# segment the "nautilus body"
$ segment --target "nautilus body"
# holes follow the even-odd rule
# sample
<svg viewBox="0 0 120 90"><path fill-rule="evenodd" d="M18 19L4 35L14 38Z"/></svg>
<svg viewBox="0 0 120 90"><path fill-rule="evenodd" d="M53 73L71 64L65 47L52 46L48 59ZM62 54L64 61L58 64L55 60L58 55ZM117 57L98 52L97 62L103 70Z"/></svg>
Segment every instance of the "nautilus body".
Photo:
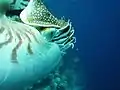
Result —
<svg viewBox="0 0 120 90"><path fill-rule="evenodd" d="M22 21L26 24L36 27L42 27L45 29L41 30L38 29L45 38L47 38L47 40L57 43L60 47L61 50L64 51L69 48L69 47L74 46L73 41L76 39L73 37L74 31L74 29L71 24L70 20L66 21L65 22L64 18L58 19L50 13L43 3L42 4L41 0L30 0L30 1L27 7L21 12L20 17Z"/></svg>
<svg viewBox="0 0 120 90"><path fill-rule="evenodd" d="M8 19L8 18L5 14L6 10L3 10L2 5L4 6L2 0L0 0L0 6L1 4L0 11L0 90L23 90L28 87L29 87L45 76L53 70L59 63L64 52L73 45L73 42L75 38L73 37L74 31L71 24L69 20L67 22L62 19L58 19L53 16L45 7L41 0L30 0L30 1L27 7L21 12L20 17L22 21L23 22L12 21L14 20ZM33 12L37 15L32 15L32 12ZM18 0L13 0L14 2ZM37 10L38 12L35 11ZM35 13L40 13L38 14Z"/></svg>

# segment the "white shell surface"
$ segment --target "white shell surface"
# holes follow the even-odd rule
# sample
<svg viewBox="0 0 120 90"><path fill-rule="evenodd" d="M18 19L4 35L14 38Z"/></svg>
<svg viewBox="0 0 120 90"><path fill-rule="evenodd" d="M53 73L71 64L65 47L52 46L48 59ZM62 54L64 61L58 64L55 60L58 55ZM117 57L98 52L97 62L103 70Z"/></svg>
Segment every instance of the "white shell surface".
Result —
<svg viewBox="0 0 120 90"><path fill-rule="evenodd" d="M57 44L53 43L47 42L41 34L34 28L24 24L8 20L7 22L7 20L3 22L0 21L0 30L4 29L3 30L5 31L0 32L0 90L24 90L22 89L30 85L31 85L36 82L41 78L42 78L46 75L52 70L53 70L55 66L57 66L59 62L61 57L61 53L59 48ZM8 41L10 42L7 42Z"/></svg>

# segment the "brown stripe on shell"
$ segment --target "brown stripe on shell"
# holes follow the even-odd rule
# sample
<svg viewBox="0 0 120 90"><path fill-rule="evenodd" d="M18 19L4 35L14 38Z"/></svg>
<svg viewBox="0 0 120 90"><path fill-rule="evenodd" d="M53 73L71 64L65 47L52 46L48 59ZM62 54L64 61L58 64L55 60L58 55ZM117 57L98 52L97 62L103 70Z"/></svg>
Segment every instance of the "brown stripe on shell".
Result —
<svg viewBox="0 0 120 90"><path fill-rule="evenodd" d="M8 31L9 36L10 36L8 40L2 43L0 43L0 48L1 48L5 45L7 45L12 42L13 37L11 31Z"/></svg>
<svg viewBox="0 0 120 90"><path fill-rule="evenodd" d="M1 27L0 30L0 34L2 34L4 32L5 28L3 27Z"/></svg>
<svg viewBox="0 0 120 90"><path fill-rule="evenodd" d="M19 29L19 33L21 33L21 34L26 36L29 42L31 42L31 40L29 36L28 37L27 33L20 30Z"/></svg>
<svg viewBox="0 0 120 90"><path fill-rule="evenodd" d="M29 54L33 54L33 52L31 48L30 43L28 43L27 49Z"/></svg>
<svg viewBox="0 0 120 90"><path fill-rule="evenodd" d="M27 30L26 29L27 33L28 33L33 36L34 40L39 44L40 43L37 39L35 34L34 33Z"/></svg>
<svg viewBox="0 0 120 90"><path fill-rule="evenodd" d="M24 34L27 38L29 42L28 43L27 50L29 54L33 54L33 52L30 45L31 41L30 37L28 36L26 32L19 31L21 32L20 33Z"/></svg>
<svg viewBox="0 0 120 90"><path fill-rule="evenodd" d="M30 37L25 33L24 33L27 38L28 38L29 42L27 48L27 50L29 54L33 54L33 52L30 45L31 41Z"/></svg>
<svg viewBox="0 0 120 90"><path fill-rule="evenodd" d="M12 51L11 60L12 63L18 63L17 58L17 51L21 45L22 43L22 39L19 33L15 32L18 38L19 38L19 42L18 43Z"/></svg>

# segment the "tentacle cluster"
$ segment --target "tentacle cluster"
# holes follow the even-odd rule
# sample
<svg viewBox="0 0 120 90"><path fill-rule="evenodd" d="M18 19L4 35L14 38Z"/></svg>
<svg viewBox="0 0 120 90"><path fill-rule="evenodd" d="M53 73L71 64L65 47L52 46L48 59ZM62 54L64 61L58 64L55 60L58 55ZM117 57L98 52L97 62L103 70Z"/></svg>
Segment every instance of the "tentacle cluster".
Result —
<svg viewBox="0 0 120 90"><path fill-rule="evenodd" d="M53 41L59 45L61 49L61 51L65 51L66 50L72 46L73 49L74 45L75 41L76 43L76 38L74 36L74 29L71 24L71 22L68 22L68 25L66 27L59 29L55 36L54 37L52 41Z"/></svg>
<svg viewBox="0 0 120 90"><path fill-rule="evenodd" d="M48 40L54 42L58 44L63 54L64 53L65 53L66 50L71 47L73 48L74 46L75 41L76 43L76 38L74 36L74 27L73 29L72 25L70 21L68 21L67 25L63 28L58 29L52 28L51 33L49 30L48 34L46 31L41 31L42 35Z"/></svg>
<svg viewBox="0 0 120 90"><path fill-rule="evenodd" d="M58 19L54 16L51 13L43 3L41 0L30 0L30 1L27 7L21 12L20 17L23 22L27 24L32 26L39 27L48 28L46 29L42 29L40 28L38 29L45 38L46 39L49 41L54 42L58 44L62 52L63 52L68 49L68 48L72 46L73 48L74 46L75 39L74 34L74 28L72 26L71 22L68 20L67 22L64 18Z"/></svg>

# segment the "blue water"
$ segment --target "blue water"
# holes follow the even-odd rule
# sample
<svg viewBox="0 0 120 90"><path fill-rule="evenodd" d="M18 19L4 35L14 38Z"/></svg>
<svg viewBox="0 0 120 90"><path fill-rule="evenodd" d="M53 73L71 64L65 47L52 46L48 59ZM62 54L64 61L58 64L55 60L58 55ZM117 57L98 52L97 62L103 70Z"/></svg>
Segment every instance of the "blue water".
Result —
<svg viewBox="0 0 120 90"><path fill-rule="evenodd" d="M77 66L76 71L79 76L79 82L85 78L84 84L80 84L78 85L83 85L85 86L83 90L120 90L120 39L120 1L118 0L51 0L45 0L52 10L57 16L64 16L70 18L75 28L75 35L77 39L77 42L74 50L70 50L66 57L66 58L68 62L71 58L78 57L79 57L80 61L76 64ZM81 75L82 72L84 72L85 73ZM82 71L80 70L83 69Z"/></svg>

